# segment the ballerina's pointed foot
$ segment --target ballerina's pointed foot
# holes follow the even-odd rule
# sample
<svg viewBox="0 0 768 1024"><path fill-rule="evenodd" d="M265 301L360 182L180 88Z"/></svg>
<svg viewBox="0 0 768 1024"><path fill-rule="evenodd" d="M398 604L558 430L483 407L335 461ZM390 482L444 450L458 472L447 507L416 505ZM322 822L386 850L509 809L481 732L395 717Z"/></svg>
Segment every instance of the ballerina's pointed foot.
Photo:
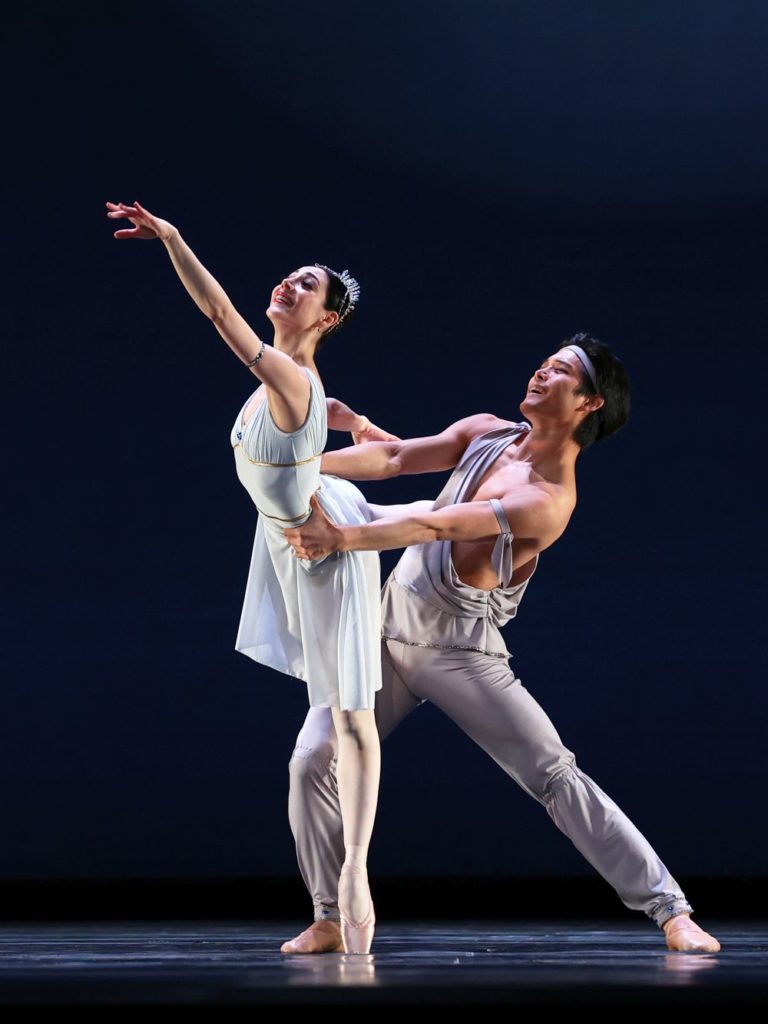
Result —
<svg viewBox="0 0 768 1024"><path fill-rule="evenodd" d="M293 939L285 942L281 947L281 953L288 954L305 954L338 953L344 952L344 948L341 938L341 930L339 922L321 919L316 921L308 928Z"/></svg>
<svg viewBox="0 0 768 1024"><path fill-rule="evenodd" d="M339 907L341 922L341 935L344 952L348 954L369 954L373 939L376 919L365 870L356 866L343 865L339 885ZM367 904L367 910L362 917L357 917L361 907Z"/></svg>
<svg viewBox="0 0 768 1024"><path fill-rule="evenodd" d="M699 927L687 914L681 914L669 919L663 926L668 949L681 952L712 953L719 952L721 948L719 941Z"/></svg>

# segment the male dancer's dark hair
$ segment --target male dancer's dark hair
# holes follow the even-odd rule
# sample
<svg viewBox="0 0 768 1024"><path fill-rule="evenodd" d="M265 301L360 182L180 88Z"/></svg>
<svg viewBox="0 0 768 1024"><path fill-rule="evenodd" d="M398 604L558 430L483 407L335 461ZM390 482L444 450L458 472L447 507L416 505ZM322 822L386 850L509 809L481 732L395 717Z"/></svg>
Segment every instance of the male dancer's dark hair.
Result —
<svg viewBox="0 0 768 1024"><path fill-rule="evenodd" d="M630 408L630 384L628 375L622 363L613 353L607 345L583 331L562 342L563 346L576 345L582 348L589 357L594 367L597 379L597 388L594 387L587 372L583 371L581 384L577 390L577 394L592 395L598 393L604 398L604 405L586 417L574 432L573 437L582 449L611 435L621 428L628 421Z"/></svg>

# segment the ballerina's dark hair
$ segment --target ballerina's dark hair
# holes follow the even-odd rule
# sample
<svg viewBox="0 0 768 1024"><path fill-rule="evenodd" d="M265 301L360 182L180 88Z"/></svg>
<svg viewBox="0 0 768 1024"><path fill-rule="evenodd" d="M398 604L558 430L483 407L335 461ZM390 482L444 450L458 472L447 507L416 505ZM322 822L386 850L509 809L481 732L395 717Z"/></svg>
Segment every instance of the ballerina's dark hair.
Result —
<svg viewBox="0 0 768 1024"><path fill-rule="evenodd" d="M576 345L584 350L593 364L597 379L597 389L592 383L586 371L582 374L582 381L576 393L586 395L600 394L604 400L604 405L584 419L572 435L582 449L606 438L621 428L628 421L630 408L630 384L628 375L622 363L613 353L607 345L592 337L589 333L582 332L563 342L563 346Z"/></svg>
<svg viewBox="0 0 768 1024"><path fill-rule="evenodd" d="M315 263L314 265L327 273L328 283L325 305L326 310L336 311L339 315L339 319L335 325L324 332L318 343L318 349L325 343L330 335L339 329L354 313L360 294L360 286L356 279L352 277L346 269L340 272L335 271L326 265Z"/></svg>

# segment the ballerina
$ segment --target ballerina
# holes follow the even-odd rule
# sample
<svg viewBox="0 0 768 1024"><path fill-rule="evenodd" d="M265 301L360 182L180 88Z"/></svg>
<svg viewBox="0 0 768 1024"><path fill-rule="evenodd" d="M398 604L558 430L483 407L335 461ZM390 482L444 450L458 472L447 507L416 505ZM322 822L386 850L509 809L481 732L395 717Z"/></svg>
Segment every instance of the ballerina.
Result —
<svg viewBox="0 0 768 1024"><path fill-rule="evenodd" d="M380 745L374 717L375 692L381 688L380 637L380 582L377 552L356 552L308 562L295 558L282 529L303 524L310 515L310 498L315 495L326 515L335 522L367 523L372 516L359 489L347 481L320 475L320 460L329 427L352 431L356 441L394 438L336 399L326 399L315 362L316 349L352 315L359 297L359 285L350 275L319 264L301 266L273 288L267 314L274 328L273 345L266 345L239 314L223 289L203 266L174 226L136 204L106 203L109 219L126 218L132 226L114 231L116 239L161 240L184 287L233 352L262 383L241 408L230 434L237 474L260 512L235 649L259 662L306 681L311 709L330 709L338 743L337 770L345 855L338 879L340 934L333 918L325 918L325 950L368 953L373 938L375 915L367 878L367 856L376 810L380 770Z"/></svg>

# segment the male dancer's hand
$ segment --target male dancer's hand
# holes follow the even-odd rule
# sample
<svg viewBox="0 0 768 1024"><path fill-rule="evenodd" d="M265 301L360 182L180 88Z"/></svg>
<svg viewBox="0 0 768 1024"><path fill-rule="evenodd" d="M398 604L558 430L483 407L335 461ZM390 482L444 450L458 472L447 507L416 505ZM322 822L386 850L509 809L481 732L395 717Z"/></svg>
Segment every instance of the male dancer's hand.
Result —
<svg viewBox="0 0 768 1024"><path fill-rule="evenodd" d="M313 560L337 551L342 550L343 533L324 513L315 495L310 498L310 504L312 511L310 518L301 526L284 530L285 537L293 547L295 555L300 558Z"/></svg>

